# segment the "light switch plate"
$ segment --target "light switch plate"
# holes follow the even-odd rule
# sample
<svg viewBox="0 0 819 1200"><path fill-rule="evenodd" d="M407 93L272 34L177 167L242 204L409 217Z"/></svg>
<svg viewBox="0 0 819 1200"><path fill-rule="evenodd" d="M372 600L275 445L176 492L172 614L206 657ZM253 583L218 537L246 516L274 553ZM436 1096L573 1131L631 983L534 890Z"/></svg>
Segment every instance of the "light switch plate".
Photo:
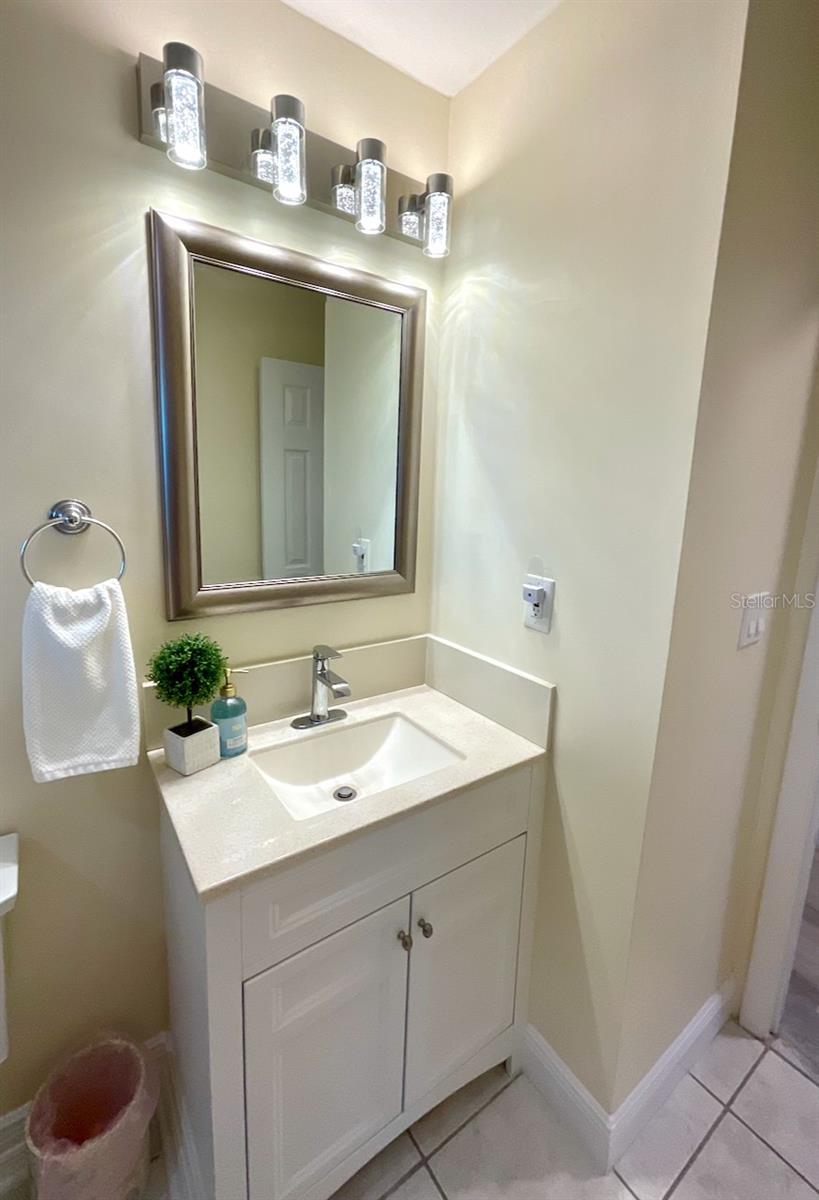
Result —
<svg viewBox="0 0 819 1200"><path fill-rule="evenodd" d="M555 580L542 576L527 574L524 581L524 588L543 588L544 600L539 607L541 611L536 616L533 604L524 603L524 626L545 634L550 632L552 620L555 589Z"/></svg>
<svg viewBox="0 0 819 1200"><path fill-rule="evenodd" d="M746 595L742 597L742 614L737 648L741 649L757 643L763 638L767 628L767 617L768 609L766 603L770 598L770 593L766 592Z"/></svg>

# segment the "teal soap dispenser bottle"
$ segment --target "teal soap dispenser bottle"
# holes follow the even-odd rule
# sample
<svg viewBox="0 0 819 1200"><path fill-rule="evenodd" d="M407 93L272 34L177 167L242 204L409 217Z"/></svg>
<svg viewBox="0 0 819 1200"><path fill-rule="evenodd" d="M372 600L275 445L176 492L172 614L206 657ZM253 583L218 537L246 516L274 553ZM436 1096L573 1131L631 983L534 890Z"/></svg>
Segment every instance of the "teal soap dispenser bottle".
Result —
<svg viewBox="0 0 819 1200"><path fill-rule="evenodd" d="M213 703L211 709L211 719L218 726L220 746L220 757L225 758L234 757L245 752L247 748L247 706L245 701L237 695L237 689L231 678L231 668L225 668L225 681L220 690L219 697Z"/></svg>

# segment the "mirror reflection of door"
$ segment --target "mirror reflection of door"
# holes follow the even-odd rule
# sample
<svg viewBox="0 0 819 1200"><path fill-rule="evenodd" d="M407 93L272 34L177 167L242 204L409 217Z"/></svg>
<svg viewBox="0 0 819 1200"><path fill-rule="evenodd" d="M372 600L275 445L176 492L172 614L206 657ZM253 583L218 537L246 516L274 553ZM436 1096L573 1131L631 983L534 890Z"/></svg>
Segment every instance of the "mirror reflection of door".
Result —
<svg viewBox="0 0 819 1200"><path fill-rule="evenodd" d="M195 399L199 531L203 582L207 585L392 571L395 561L402 317L397 310L198 260L194 264Z"/></svg>
<svg viewBox="0 0 819 1200"><path fill-rule="evenodd" d="M323 575L324 455L324 368L313 365L262 357L259 367L261 507L262 567L264 578L298 578Z"/></svg>

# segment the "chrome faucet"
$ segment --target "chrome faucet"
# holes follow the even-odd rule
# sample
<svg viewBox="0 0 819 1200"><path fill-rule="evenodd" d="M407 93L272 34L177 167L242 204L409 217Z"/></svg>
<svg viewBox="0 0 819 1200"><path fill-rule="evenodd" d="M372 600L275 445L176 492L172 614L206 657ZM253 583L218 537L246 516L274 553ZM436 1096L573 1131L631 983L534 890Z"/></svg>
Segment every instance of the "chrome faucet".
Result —
<svg viewBox="0 0 819 1200"><path fill-rule="evenodd" d="M325 645L318 645L313 648L312 665L312 689L311 710L309 714L297 718L292 721L292 728L305 729L344 719L347 715L344 710L338 709L329 710L330 701L351 696L351 689L348 682L329 669L329 661L343 657L339 652Z"/></svg>

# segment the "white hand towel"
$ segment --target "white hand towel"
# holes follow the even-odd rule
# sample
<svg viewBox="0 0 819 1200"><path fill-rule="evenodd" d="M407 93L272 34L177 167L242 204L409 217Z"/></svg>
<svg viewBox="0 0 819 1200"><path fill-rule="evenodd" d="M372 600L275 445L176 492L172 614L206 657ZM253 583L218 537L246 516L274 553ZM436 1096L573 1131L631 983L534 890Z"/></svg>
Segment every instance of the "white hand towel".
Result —
<svg viewBox="0 0 819 1200"><path fill-rule="evenodd" d="M22 644L22 684L23 718L27 751L34 779L38 782L135 765L139 750L139 714L137 682L123 593L118 582L112 578L93 587L77 591L36 582L31 589L24 612Z"/></svg>

